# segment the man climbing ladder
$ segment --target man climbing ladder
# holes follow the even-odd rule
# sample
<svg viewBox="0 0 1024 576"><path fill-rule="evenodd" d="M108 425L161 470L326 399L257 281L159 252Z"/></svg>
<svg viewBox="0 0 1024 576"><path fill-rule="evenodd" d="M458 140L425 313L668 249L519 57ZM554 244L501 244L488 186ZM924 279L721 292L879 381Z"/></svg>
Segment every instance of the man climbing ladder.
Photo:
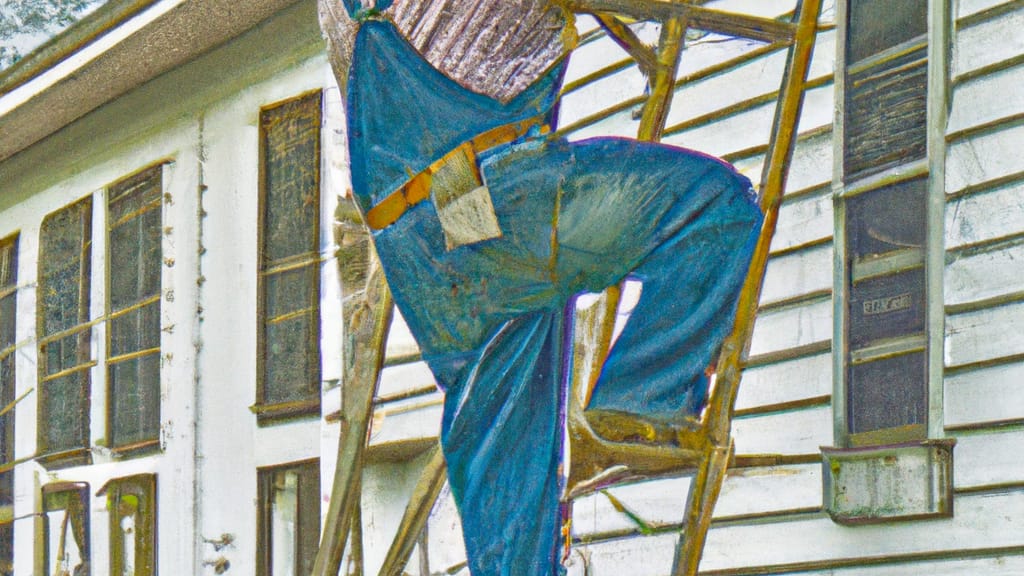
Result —
<svg viewBox="0 0 1024 576"><path fill-rule="evenodd" d="M345 2L355 35L352 57L334 58L341 85L347 84L347 106L354 193L370 228L396 300L446 395L442 436L452 490L461 511L470 565L474 574L551 574L556 572L561 425L566 377L566 310L579 292L600 290L631 275L643 282L643 294L631 320L604 365L590 405L595 421L622 416L671 425L698 414L706 398L706 368L731 326L735 299L746 274L760 220L747 180L716 159L678 148L611 138L569 143L543 134L555 120L554 102L562 70L560 51L550 49L565 36L541 27L547 43L529 43L532 53L556 56L527 83L513 75L487 76L507 79L499 86L453 81L444 60L428 60L431 49L408 44L394 23L424 3L406 2L383 14L386 4L371 7ZM558 10L542 2L515 2L525 21L560 19ZM494 71L524 55L502 50L478 51L479 66ZM459 13L466 4L441 2L440 13Z"/></svg>

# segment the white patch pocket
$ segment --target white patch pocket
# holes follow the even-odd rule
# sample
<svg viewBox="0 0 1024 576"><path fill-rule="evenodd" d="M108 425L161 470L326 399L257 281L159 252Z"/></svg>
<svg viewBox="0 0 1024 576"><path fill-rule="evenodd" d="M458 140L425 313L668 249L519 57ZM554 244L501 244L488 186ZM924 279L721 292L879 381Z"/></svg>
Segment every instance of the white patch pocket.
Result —
<svg viewBox="0 0 1024 576"><path fill-rule="evenodd" d="M431 195L445 238L447 250L502 236L488 187L482 183L472 152L464 148L453 152L439 168L433 173L431 181Z"/></svg>

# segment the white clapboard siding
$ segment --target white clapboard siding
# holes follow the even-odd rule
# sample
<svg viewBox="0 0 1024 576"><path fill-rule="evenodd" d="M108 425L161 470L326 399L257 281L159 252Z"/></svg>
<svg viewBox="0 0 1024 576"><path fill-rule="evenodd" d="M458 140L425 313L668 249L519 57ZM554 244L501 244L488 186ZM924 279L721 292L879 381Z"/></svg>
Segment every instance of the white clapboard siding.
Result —
<svg viewBox="0 0 1024 576"><path fill-rule="evenodd" d="M717 10L736 12L757 16L771 18L775 18L794 10L795 4L795 0L713 0L705 5L708 7Z"/></svg>
<svg viewBox="0 0 1024 576"><path fill-rule="evenodd" d="M374 410L369 442L370 447L388 444L438 438L442 412L443 393L439 392L384 404Z"/></svg>
<svg viewBox="0 0 1024 576"><path fill-rule="evenodd" d="M715 518L744 517L816 509L821 506L821 464L802 464L798 465L732 470L727 476L714 512ZM677 525L682 522L688 490L691 480L690 476L614 487L607 491L624 505L627 509L652 527ZM600 538L609 534L638 531L637 524L613 505L610 499L603 494L598 493L573 501L573 537L584 540Z"/></svg>
<svg viewBox="0 0 1024 576"><path fill-rule="evenodd" d="M1024 420L1024 363L1018 362L968 371L946 376L944 386L945 426L950 427L964 426L1013 420Z"/></svg>
<svg viewBox="0 0 1024 576"><path fill-rule="evenodd" d="M947 133L954 133L1009 117L1024 112L1024 90L1019 89L1024 85L1024 64L973 79L956 86L953 92L952 108L947 127ZM1021 25L1024 26L1024 10L1021 14Z"/></svg>
<svg viewBox="0 0 1024 576"><path fill-rule="evenodd" d="M956 11L956 18L959 19L977 14L986 10L999 6L1012 3L1014 0L958 0L952 4Z"/></svg>
<svg viewBox="0 0 1024 576"><path fill-rule="evenodd" d="M945 305L963 304L1024 291L1024 243L1016 243L1008 246L1000 246L984 252L966 255L959 255L947 263L945 270Z"/></svg>
<svg viewBox="0 0 1024 576"><path fill-rule="evenodd" d="M1018 233L1024 228L1024 183L1016 182L1011 184L1000 186L991 190L953 199L946 207L945 220L945 230L946 248L952 248L987 241Z"/></svg>
<svg viewBox="0 0 1024 576"><path fill-rule="evenodd" d="M1002 430L964 432L957 434L957 443L954 450L954 485L956 489L976 488L1004 484L1024 484L1024 458L1021 457L1024 452L1024 427L1015 427Z"/></svg>
<svg viewBox="0 0 1024 576"><path fill-rule="evenodd" d="M831 132L827 131L810 137L798 139L791 162L785 190L790 193L830 185L832 176L833 148ZM760 179L764 158L762 154L746 158L738 159L733 162L738 170L757 183Z"/></svg>
<svg viewBox="0 0 1024 576"><path fill-rule="evenodd" d="M833 415L831 406L825 405L788 411L737 417L733 421L733 432L736 454L766 454L799 455L818 454L820 446L829 446L833 444Z"/></svg>
<svg viewBox="0 0 1024 576"><path fill-rule="evenodd" d="M832 271L833 253L831 244L824 244L774 257L769 260L762 288L761 306L805 295L830 290L832 286L833 275Z"/></svg>
<svg viewBox="0 0 1024 576"><path fill-rule="evenodd" d="M1024 490L1019 490L958 496L955 504L956 514L953 518L920 522L898 522L881 525L843 526L834 523L825 514L809 514L780 519L777 523L764 522L711 526L701 565L703 571L746 569L742 574L754 574L757 567L827 565L859 558L870 559L885 557L897 563L902 556L911 561L914 555L947 552L954 557L960 552L1024 545ZM599 542L582 547L580 553L589 559L589 576L667 576L672 564L676 535L671 533L648 537L633 537ZM578 561L569 573L574 576L583 576L583 566Z"/></svg>
<svg viewBox="0 0 1024 576"><path fill-rule="evenodd" d="M816 355L760 366L748 367L743 372L736 404L737 410L748 410L763 406L769 406L826 396L832 393L831 353L827 351Z"/></svg>
<svg viewBox="0 0 1024 576"><path fill-rule="evenodd" d="M957 32L953 58L953 69L952 73L954 78L1014 57L1024 53L1024 34L1020 33L1024 23L1024 8L1019 8L1009 13L1000 15L961 29ZM979 2L960 2L962 8L963 4L978 3Z"/></svg>
<svg viewBox="0 0 1024 576"><path fill-rule="evenodd" d="M750 350L750 355L755 356L824 341L832 339L832 305L831 298L824 298L813 302L765 311L758 314L754 328Z"/></svg>
<svg viewBox="0 0 1024 576"><path fill-rule="evenodd" d="M610 38L599 31L596 36L590 37L579 43L570 56L563 83L567 85L596 72L609 65L629 58L628 54ZM631 30L643 41L647 44L656 44L659 36L660 25L652 22L639 22L630 26ZM597 21L589 17L579 17L577 21L577 30L582 34L582 28L592 25L598 27Z"/></svg>
<svg viewBox="0 0 1024 576"><path fill-rule="evenodd" d="M561 107L559 113L559 126L569 126L583 119L600 113L607 109L611 103L616 103L637 97L643 94L647 84L647 80L635 65L631 65L610 75L591 82L576 90L566 93L561 99Z"/></svg>
<svg viewBox="0 0 1024 576"><path fill-rule="evenodd" d="M379 397L387 397L411 391L424 389L434 385L435 381L432 373L425 362L420 361L386 367L382 371L377 393Z"/></svg>
<svg viewBox="0 0 1024 576"><path fill-rule="evenodd" d="M393 358L407 356L415 354L419 352L418 346L405 321L397 307L396 306L387 339L385 358Z"/></svg>
<svg viewBox="0 0 1024 576"><path fill-rule="evenodd" d="M1024 574L1024 555L1010 551L1005 555L997 555L990 557L963 559L950 559L898 564L886 563L879 565L839 568L831 568L823 570L801 571L801 576L964 576L972 575L1001 576L1019 576Z"/></svg>
<svg viewBox="0 0 1024 576"><path fill-rule="evenodd" d="M818 192L798 197L785 198L780 208L779 219L770 249L775 252L831 238L833 234L833 200L829 189L825 188Z"/></svg>
<svg viewBox="0 0 1024 576"><path fill-rule="evenodd" d="M976 186L998 178L1024 171L1024 158L1017 146L1007 145L1008 142L1024 142L1024 125L1018 125L994 131L955 142L948 146L946 172L946 192L951 193L958 192L969 186Z"/></svg>
<svg viewBox="0 0 1024 576"><path fill-rule="evenodd" d="M946 316L945 360L946 366L950 367L978 362L1024 353L1024 303L1015 303L976 311Z"/></svg>
<svg viewBox="0 0 1024 576"><path fill-rule="evenodd" d="M431 574L446 573L452 568L461 564L466 560L462 528L457 508L449 485L445 483L428 519L427 529L429 538L428 553ZM459 574L468 574L467 570ZM409 564L415 564L415 559Z"/></svg>

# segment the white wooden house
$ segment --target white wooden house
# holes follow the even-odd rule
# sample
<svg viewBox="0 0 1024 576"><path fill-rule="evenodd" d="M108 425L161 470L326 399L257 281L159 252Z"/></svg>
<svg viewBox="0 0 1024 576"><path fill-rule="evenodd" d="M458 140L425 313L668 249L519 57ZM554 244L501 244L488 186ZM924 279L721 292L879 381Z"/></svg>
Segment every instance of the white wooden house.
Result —
<svg viewBox="0 0 1024 576"><path fill-rule="evenodd" d="M0 76L0 574L50 574L88 564L89 574L297 574L308 569L327 507L337 454L345 334L339 276L359 267L358 251L337 240L348 177L343 108L328 62L313 0L113 0ZM728 472L700 567L706 575L799 574L817 575L1024 574L1024 195L1024 3L1019 0L834 0L823 9L793 158L733 426L737 454L760 454ZM664 141L723 156L756 181L762 164L786 55L779 46L711 34L690 34ZM379 567L438 430L441 397L400 320L392 327L373 420L361 501L362 546L349 545L369 574ZM615 487L608 491L640 524L602 493L575 501L569 574L662 576L670 572L688 478ZM636 65L590 18L579 17L580 44L570 58L558 126L571 139L602 135L634 136L646 82ZM457 513L443 490L407 573L466 573ZM790 14L795 0L711 0L704 7L774 18ZM658 25L638 22L632 29L644 42L656 42Z"/></svg>

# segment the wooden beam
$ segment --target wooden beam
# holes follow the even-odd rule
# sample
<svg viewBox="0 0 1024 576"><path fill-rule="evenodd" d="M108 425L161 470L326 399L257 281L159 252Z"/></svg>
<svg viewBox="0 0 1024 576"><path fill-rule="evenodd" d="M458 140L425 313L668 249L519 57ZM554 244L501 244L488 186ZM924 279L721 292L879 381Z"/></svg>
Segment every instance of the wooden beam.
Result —
<svg viewBox="0 0 1024 576"><path fill-rule="evenodd" d="M370 261L365 294L360 298L353 298L342 313L349 331L348 343L354 347L353 354L346 354L343 369L344 395L343 400L341 430L338 446L338 455L330 501L321 541L311 574L315 576L337 576L342 562L346 543L358 499L368 430L373 406L372 402L378 383L394 306L382 270L374 252Z"/></svg>
<svg viewBox="0 0 1024 576"><path fill-rule="evenodd" d="M440 445L436 445L408 503L397 532L379 573L382 576L401 576L424 529L435 502L446 480L446 463Z"/></svg>
<svg viewBox="0 0 1024 576"><path fill-rule="evenodd" d="M654 77L658 64L657 57L653 50L644 44L629 27L613 15L605 13L595 13L594 16L613 41L629 54L636 62L642 73L650 79Z"/></svg>
<svg viewBox="0 0 1024 576"><path fill-rule="evenodd" d="M731 36L737 36L767 42L791 42L796 36L796 26L789 22L737 13L726 12L694 5L666 0L560 0L561 5L576 12L596 13L601 12L621 14L635 19L664 21L673 18L683 18L687 20L690 27Z"/></svg>

